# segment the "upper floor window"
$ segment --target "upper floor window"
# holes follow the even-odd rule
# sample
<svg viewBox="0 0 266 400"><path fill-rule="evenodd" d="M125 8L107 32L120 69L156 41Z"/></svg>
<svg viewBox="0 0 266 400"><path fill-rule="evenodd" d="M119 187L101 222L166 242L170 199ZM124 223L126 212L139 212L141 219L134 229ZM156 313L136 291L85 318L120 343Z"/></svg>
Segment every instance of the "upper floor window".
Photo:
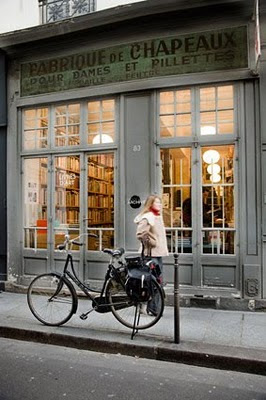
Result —
<svg viewBox="0 0 266 400"><path fill-rule="evenodd" d="M80 143L79 133L80 129L80 104L71 104L67 105L60 105L55 108L55 123L54 127L55 133L55 146L72 146L79 145Z"/></svg>
<svg viewBox="0 0 266 400"><path fill-rule="evenodd" d="M234 132L234 109L233 86L231 85L229 86L214 87L202 88L200 90L200 135L233 134Z"/></svg>
<svg viewBox="0 0 266 400"><path fill-rule="evenodd" d="M51 148L56 148L84 146L85 143L90 146L97 145L97 146L109 143L114 143L116 126L115 121L115 99L106 99L94 101L84 101L80 103L66 104L58 104L53 106L32 108L23 110L22 129L23 136L22 143L23 150L28 151L33 151Z"/></svg>
<svg viewBox="0 0 266 400"><path fill-rule="evenodd" d="M33 150L47 148L48 146L48 108L37 108L24 111L23 128L23 138L24 136L23 145L24 150Z"/></svg>
<svg viewBox="0 0 266 400"><path fill-rule="evenodd" d="M234 85L224 85L222 86L217 86L167 91L160 93L160 138L166 138L185 137L213 135L235 134L234 101Z"/></svg>
<svg viewBox="0 0 266 400"><path fill-rule="evenodd" d="M115 101L112 99L108 100L94 101L88 103L88 124L87 122L88 130L88 144L97 144L112 143L114 142L115 126Z"/></svg>
<svg viewBox="0 0 266 400"><path fill-rule="evenodd" d="M191 136L192 132L191 119L191 90L179 90L177 91L164 92L160 93L160 136L165 138L166 137L172 137Z"/></svg>

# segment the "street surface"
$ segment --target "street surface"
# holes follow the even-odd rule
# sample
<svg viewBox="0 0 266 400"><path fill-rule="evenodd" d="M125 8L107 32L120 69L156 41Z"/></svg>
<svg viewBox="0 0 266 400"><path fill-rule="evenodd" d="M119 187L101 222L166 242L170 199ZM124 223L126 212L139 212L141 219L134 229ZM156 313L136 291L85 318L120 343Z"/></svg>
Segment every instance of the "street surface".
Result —
<svg viewBox="0 0 266 400"><path fill-rule="evenodd" d="M13 340L0 338L0 400L58 400L62 399L79 400L101 400L105 399L124 400L140 400L144 399L163 400L175 399L182 400L235 400L266 400L266 377L229 371L222 371L185 365L110 354L97 353L69 348Z"/></svg>

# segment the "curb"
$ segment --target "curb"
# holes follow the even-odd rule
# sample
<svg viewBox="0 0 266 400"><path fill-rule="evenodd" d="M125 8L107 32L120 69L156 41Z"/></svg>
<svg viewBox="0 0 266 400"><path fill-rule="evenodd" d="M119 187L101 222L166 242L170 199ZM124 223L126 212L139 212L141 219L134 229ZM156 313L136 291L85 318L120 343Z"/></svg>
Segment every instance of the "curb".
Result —
<svg viewBox="0 0 266 400"><path fill-rule="evenodd" d="M156 345L142 345L135 342L129 343L120 342L103 339L87 338L62 334L44 332L3 326L0 326L0 337L11 339L68 347L84 350L115 354L119 353L123 355L157 360L171 362L187 364L202 367L241 372L266 376L266 360L253 359L249 358L245 358L238 356L229 356L207 352L191 351L180 348L179 345L172 343L165 347L161 341Z"/></svg>

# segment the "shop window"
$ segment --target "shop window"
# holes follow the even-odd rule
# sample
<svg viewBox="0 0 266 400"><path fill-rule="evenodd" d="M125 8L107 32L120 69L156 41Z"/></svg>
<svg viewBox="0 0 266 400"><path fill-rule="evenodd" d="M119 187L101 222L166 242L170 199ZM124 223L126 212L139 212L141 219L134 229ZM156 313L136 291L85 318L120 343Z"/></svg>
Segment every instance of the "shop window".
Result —
<svg viewBox="0 0 266 400"><path fill-rule="evenodd" d="M55 139L55 145L59 147L66 146L75 146L80 144L80 104L69 104L67 105L62 105L55 107L55 123L54 127Z"/></svg>
<svg viewBox="0 0 266 400"><path fill-rule="evenodd" d="M191 148L178 148L174 149L161 149L162 173L162 184L163 192L162 196L163 208L163 216L166 228L168 245L169 251L172 253L192 253L192 214L191 191Z"/></svg>
<svg viewBox="0 0 266 400"><path fill-rule="evenodd" d="M47 249L47 158L32 158L24 160L24 247L38 249Z"/></svg>
<svg viewBox="0 0 266 400"><path fill-rule="evenodd" d="M55 179L54 202L55 206L54 233L55 249L57 245L63 243L65 234L69 234L71 239L78 236L80 231L80 174L80 160L79 156L62 156L58 157L55 157ZM74 246L72 250L78 250L78 246Z"/></svg>
<svg viewBox="0 0 266 400"><path fill-rule="evenodd" d="M28 109L23 111L23 150L33 150L47 148L48 144L48 108L34 108L32 109Z"/></svg>
<svg viewBox="0 0 266 400"><path fill-rule="evenodd" d="M165 138L191 136L192 132L191 101L191 90L180 90L176 91L160 92L160 137Z"/></svg>
<svg viewBox="0 0 266 400"><path fill-rule="evenodd" d="M201 88L200 91L200 136L210 135L214 135L233 134L235 129L234 128L234 96L233 85L224 86Z"/></svg>
<svg viewBox="0 0 266 400"><path fill-rule="evenodd" d="M234 192L235 188L234 167L234 145L227 145L225 146L217 146L205 147L201 149L202 159L202 233L203 253L218 254L235 254L235 205Z"/></svg>
<svg viewBox="0 0 266 400"><path fill-rule="evenodd" d="M91 238L88 239L88 250L101 250L105 247L110 248L114 247L114 153L101 153L88 156L87 165L87 186L88 190L87 219L88 223L87 228L88 233L92 233L97 234L98 238L97 239Z"/></svg>
<svg viewBox="0 0 266 400"><path fill-rule="evenodd" d="M112 98L107 100L104 100L88 102L88 116L87 127L88 139L87 137L88 144L105 144L114 142L115 132L115 102Z"/></svg>

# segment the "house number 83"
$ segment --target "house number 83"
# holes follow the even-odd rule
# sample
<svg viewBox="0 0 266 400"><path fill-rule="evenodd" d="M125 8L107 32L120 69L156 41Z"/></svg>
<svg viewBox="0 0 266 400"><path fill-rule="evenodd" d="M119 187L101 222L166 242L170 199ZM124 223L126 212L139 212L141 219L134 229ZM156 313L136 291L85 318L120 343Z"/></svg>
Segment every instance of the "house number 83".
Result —
<svg viewBox="0 0 266 400"><path fill-rule="evenodd" d="M133 147L133 151L136 152L140 152L141 150L141 145L134 145Z"/></svg>

